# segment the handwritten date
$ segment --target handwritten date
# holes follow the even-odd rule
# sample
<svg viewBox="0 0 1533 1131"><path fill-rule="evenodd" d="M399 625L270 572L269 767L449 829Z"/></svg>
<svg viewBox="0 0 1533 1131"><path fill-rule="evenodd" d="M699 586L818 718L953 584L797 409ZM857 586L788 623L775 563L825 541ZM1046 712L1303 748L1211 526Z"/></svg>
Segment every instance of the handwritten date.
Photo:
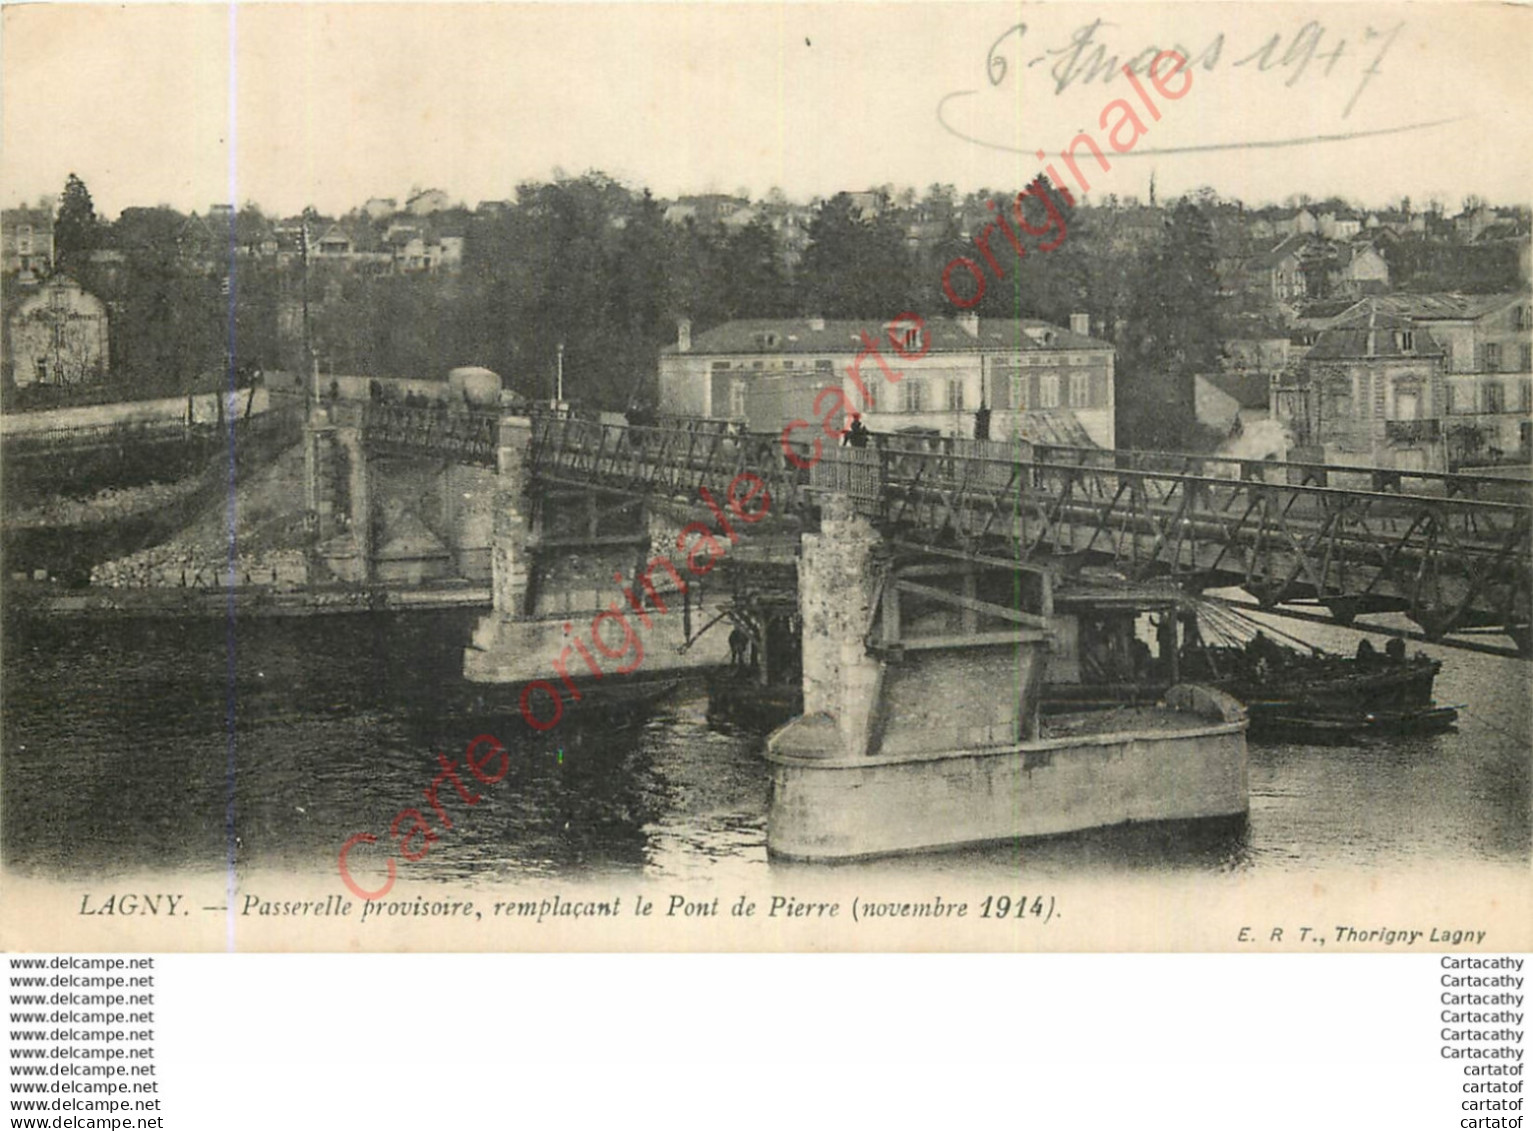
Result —
<svg viewBox="0 0 1533 1131"><path fill-rule="evenodd" d="M1351 41L1312 19L1291 33L1275 32L1254 49L1228 63L1233 68L1254 67L1259 73L1277 70L1286 76L1284 87L1292 87L1306 75L1328 81L1344 59L1352 59L1351 69L1341 67L1341 76L1363 67L1341 116L1347 118L1374 77L1381 73L1380 67L1404 26L1403 21L1385 29L1366 27L1359 38ZM1085 84L1099 79L1108 84L1121 76L1121 66L1125 63L1136 74L1143 74L1160 50L1170 50L1212 72L1227 52L1226 34L1219 30L1197 54L1180 44L1147 46L1130 55L1113 47L1101 32L1116 25L1098 18L1075 29L1064 44L1046 48L1025 63L1028 68L1047 63L1056 96L1077 83ZM1008 28L992 42L985 56L986 75L991 86L1001 86L1012 75L1013 63L1006 52L1016 50L1018 66L1028 30L1024 22Z"/></svg>

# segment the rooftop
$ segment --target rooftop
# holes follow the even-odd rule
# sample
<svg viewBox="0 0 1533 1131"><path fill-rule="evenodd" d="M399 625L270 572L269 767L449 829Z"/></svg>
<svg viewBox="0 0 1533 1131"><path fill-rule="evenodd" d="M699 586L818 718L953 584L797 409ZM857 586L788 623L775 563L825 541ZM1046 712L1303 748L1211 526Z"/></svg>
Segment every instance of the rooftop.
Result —
<svg viewBox="0 0 1533 1131"><path fill-rule="evenodd" d="M1265 374L1236 372L1212 372L1200 375L1207 382L1231 397L1243 408L1266 408L1269 403L1270 378Z"/></svg>
<svg viewBox="0 0 1533 1131"><path fill-rule="evenodd" d="M1329 328L1322 331L1306 357L1306 361L1382 357L1440 357L1444 352L1429 332L1412 322L1411 318L1377 309L1383 298L1363 299L1354 310ZM1411 334L1408 348L1405 333Z"/></svg>
<svg viewBox="0 0 1533 1131"><path fill-rule="evenodd" d="M1357 302L1337 316L1336 324L1348 323L1365 316L1370 309L1382 315L1407 318L1419 321L1475 319L1502 309L1521 298L1526 301L1527 293L1502 292L1497 294L1471 295L1452 293L1408 294L1400 293L1379 296Z"/></svg>
<svg viewBox="0 0 1533 1131"><path fill-rule="evenodd" d="M1249 261L1252 267L1258 270L1274 266L1289 256L1299 254L1314 240L1309 234L1297 233L1287 237L1270 249L1252 256Z"/></svg>
<svg viewBox="0 0 1533 1131"><path fill-rule="evenodd" d="M864 332L887 345L887 338L881 334L886 323L850 320L754 319L728 322L693 336L690 353L701 355L728 354L818 354L858 352L864 348L862 338ZM955 320L933 319L924 324L932 352L1015 351L1112 349L1112 344L1036 319L978 320L976 335ZM677 354L677 347L673 345L662 348L662 354Z"/></svg>

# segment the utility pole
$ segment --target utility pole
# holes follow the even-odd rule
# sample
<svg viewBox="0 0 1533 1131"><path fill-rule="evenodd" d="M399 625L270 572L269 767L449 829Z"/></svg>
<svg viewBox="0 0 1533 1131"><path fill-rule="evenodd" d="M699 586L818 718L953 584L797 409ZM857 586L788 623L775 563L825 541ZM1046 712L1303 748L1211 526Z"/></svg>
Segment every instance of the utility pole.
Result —
<svg viewBox="0 0 1533 1131"><path fill-rule="evenodd" d="M320 401L318 364L312 347L310 323L309 294L309 245L308 228L310 209L306 208L301 217L300 231L302 316L302 366L309 371L306 382L306 410L312 410Z"/></svg>

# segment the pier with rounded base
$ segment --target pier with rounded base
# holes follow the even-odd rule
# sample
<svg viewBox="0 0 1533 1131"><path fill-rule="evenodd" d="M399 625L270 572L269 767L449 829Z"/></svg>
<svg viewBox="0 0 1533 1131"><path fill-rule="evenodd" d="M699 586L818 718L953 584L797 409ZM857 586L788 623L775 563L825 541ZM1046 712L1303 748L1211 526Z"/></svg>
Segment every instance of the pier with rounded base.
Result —
<svg viewBox="0 0 1533 1131"><path fill-rule="evenodd" d="M795 720L773 734L767 748L772 777L766 844L774 855L809 860L849 859L1061 833L1125 823L1227 817L1246 813L1249 807L1244 708L1222 692L1185 685L1168 692L1166 707L1141 708L1129 729L1030 740L1006 746L875 756L846 756L832 720L822 714Z"/></svg>

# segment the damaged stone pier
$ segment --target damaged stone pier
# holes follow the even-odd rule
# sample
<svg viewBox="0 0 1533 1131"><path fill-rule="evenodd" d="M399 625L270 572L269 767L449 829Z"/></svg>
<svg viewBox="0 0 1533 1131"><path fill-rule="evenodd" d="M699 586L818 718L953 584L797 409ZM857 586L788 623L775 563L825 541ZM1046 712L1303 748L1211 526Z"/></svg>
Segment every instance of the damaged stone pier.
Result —
<svg viewBox="0 0 1533 1131"><path fill-rule="evenodd" d="M705 576L695 576L676 544L689 524L712 520L704 508L542 478L532 481L533 421L524 417L506 417L499 425L491 555L493 609L478 622L463 667L469 681L505 686L513 703L530 683L548 683L565 701L601 701L694 669L720 666L728 660L728 631L702 631L717 614L717 602ZM539 719L550 716L546 704L534 712Z"/></svg>
<svg viewBox="0 0 1533 1131"><path fill-rule="evenodd" d="M844 500L827 500L819 534L806 534L800 568L805 714L772 734L767 748L772 774L767 840L774 854L807 859L852 858L1059 833L1123 823L1238 816L1248 810L1244 709L1229 697L1205 688L1176 687L1163 705L1113 715L1115 730L1048 739L1039 737L1039 695L1053 635L1051 577L1046 571L986 568L978 563L900 561L873 526Z"/></svg>

